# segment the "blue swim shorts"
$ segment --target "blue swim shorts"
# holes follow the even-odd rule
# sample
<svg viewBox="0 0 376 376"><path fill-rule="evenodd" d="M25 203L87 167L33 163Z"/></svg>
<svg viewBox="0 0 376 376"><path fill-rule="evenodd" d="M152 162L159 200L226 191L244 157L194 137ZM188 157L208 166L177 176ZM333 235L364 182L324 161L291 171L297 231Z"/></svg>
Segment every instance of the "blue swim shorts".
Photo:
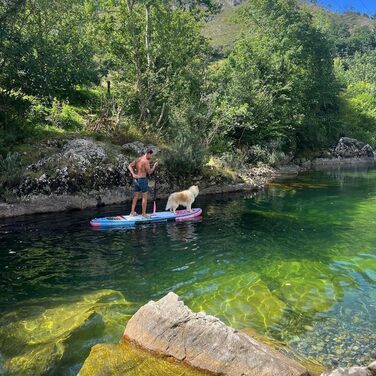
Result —
<svg viewBox="0 0 376 376"><path fill-rule="evenodd" d="M135 192L139 192L144 193L148 192L148 178L144 177L142 178L134 179L134 186Z"/></svg>

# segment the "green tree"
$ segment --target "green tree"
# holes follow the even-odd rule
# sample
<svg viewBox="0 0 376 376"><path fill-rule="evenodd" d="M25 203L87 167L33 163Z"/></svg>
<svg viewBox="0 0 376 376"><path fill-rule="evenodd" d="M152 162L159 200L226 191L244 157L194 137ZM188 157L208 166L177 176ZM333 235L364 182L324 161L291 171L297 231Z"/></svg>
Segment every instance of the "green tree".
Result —
<svg viewBox="0 0 376 376"><path fill-rule="evenodd" d="M333 135L332 120L337 111L336 96L338 91L333 71L333 64L329 45L322 33L313 26L311 15L301 9L295 0L254 0L245 7L242 17L249 25L250 33L239 40L224 66L220 87L223 91L222 99L218 107L223 114L218 115L233 124L233 137L239 141L252 144L263 143L276 137L284 139L285 147L291 149L308 147L313 148L327 143Z"/></svg>
<svg viewBox="0 0 376 376"><path fill-rule="evenodd" d="M343 86L343 89L340 96L340 121L343 127L343 132L348 135L370 143L374 146L376 145L376 70L376 50L366 53L357 52L353 57L341 58L336 58L336 73Z"/></svg>
<svg viewBox="0 0 376 376"><path fill-rule="evenodd" d="M0 18L6 21L0 37L1 42L0 63L2 67L0 77L0 87L2 91L7 93L18 91L24 94L43 98L66 97L70 95L78 84L87 84L98 80L98 70L94 60L94 50L92 42L88 35L88 14L84 2L77 0L26 0L22 2L2 2L0 9Z"/></svg>
<svg viewBox="0 0 376 376"><path fill-rule="evenodd" d="M200 98L209 56L209 51L207 43L201 35L201 22L197 17L197 12L189 8L176 7L172 1L137 1L127 0L113 5L112 10L108 13L103 22L103 31L109 38L108 42L110 57L115 64L111 74L115 79L125 115L133 117L135 122L145 128L160 129L166 131L172 127L170 114L174 112L175 107L180 108L184 105L200 107Z"/></svg>

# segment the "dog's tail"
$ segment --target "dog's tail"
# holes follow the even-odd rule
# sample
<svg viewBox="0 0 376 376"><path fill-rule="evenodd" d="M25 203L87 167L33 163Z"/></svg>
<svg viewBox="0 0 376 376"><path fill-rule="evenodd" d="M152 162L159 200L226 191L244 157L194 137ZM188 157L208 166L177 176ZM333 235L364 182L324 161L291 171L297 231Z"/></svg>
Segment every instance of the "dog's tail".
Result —
<svg viewBox="0 0 376 376"><path fill-rule="evenodd" d="M171 201L171 195L168 199L165 209L166 210L170 210L172 206Z"/></svg>

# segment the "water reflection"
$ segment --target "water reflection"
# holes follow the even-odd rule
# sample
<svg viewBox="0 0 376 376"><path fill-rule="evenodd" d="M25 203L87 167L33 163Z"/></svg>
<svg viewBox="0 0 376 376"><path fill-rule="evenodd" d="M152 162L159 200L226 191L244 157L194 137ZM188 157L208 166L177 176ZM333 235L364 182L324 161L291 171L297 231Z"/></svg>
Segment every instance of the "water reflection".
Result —
<svg viewBox="0 0 376 376"><path fill-rule="evenodd" d="M197 224L202 222L202 217L192 219L185 221L181 221L177 223L169 223L166 228L167 236L173 241L180 241L189 243L192 242L197 241L197 235L196 231L197 227Z"/></svg>

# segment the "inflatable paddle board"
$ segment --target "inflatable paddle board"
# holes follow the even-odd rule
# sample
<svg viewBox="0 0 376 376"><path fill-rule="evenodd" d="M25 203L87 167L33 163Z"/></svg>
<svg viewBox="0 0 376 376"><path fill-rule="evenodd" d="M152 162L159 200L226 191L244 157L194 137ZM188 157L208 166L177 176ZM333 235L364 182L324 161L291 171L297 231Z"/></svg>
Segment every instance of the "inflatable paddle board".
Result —
<svg viewBox="0 0 376 376"><path fill-rule="evenodd" d="M122 216L107 217L91 219L90 225L97 228L114 227L129 226L133 226L139 224L144 224L156 222L163 222L171 220L175 220L177 221L197 217L201 215L203 209L195 208L190 211L186 210L178 210L174 213L169 211L162 212L158 212L151 214L147 217L143 217L142 215L132 216L128 215Z"/></svg>

